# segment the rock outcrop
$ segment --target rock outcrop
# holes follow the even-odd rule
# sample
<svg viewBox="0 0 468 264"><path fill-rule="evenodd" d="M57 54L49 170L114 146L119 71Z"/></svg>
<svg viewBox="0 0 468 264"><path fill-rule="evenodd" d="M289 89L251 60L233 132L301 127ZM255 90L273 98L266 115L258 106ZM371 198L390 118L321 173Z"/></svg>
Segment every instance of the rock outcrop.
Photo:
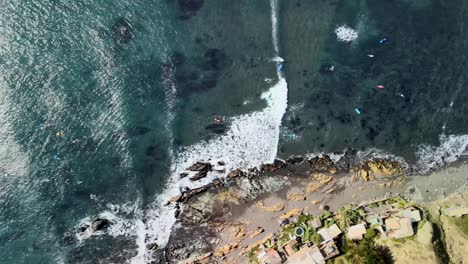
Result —
<svg viewBox="0 0 468 264"><path fill-rule="evenodd" d="M97 218L96 221L95 219L91 225L91 229L94 231L98 231L103 230L110 226L110 224L111 224L109 220L102 218Z"/></svg>
<svg viewBox="0 0 468 264"><path fill-rule="evenodd" d="M333 169L334 173L336 173L336 167L334 167L334 163L328 155L323 155L320 157L317 156L309 160L309 163L312 168L317 171L326 171L331 172L329 171Z"/></svg>
<svg viewBox="0 0 468 264"><path fill-rule="evenodd" d="M276 158L272 164L263 164L261 167L261 172L273 172L285 167L286 167L286 163L285 163L282 161L277 159Z"/></svg>

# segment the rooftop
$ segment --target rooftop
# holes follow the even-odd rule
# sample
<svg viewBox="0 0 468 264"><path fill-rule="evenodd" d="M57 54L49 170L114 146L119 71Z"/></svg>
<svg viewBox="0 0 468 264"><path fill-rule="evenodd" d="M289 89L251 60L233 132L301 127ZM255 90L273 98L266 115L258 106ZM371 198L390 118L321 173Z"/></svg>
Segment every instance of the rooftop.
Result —
<svg viewBox="0 0 468 264"><path fill-rule="evenodd" d="M336 224L334 224L328 228L324 228L320 229L317 233L321 236L324 241L330 240L335 238L339 236L342 232Z"/></svg>
<svg viewBox="0 0 468 264"><path fill-rule="evenodd" d="M347 235L349 239L354 240L362 240L364 235L366 234L366 228L364 224L356 224L358 225L351 226L348 228Z"/></svg>
<svg viewBox="0 0 468 264"><path fill-rule="evenodd" d="M325 264L325 260L319 248L315 245L311 247L303 246L297 253L288 258L289 259L285 262L288 264Z"/></svg>
<svg viewBox="0 0 468 264"><path fill-rule="evenodd" d="M390 218L385 221L388 230L387 235L391 238L398 238L396 239L407 237L414 235L414 231L411 223L411 219L409 218ZM393 228L396 227L394 221L398 221L398 224L399 228ZM388 226L387 223L390 219L391 222L389 223L392 228L389 228L389 224Z"/></svg>

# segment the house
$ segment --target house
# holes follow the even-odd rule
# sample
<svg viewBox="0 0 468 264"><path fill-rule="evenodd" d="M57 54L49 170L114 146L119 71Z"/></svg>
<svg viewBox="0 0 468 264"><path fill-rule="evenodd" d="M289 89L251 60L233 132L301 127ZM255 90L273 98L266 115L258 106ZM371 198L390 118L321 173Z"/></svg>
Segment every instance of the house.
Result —
<svg viewBox="0 0 468 264"><path fill-rule="evenodd" d="M282 247L288 256L291 256L295 254L296 253L295 248L296 248L298 244L297 240L293 239L289 241Z"/></svg>
<svg viewBox="0 0 468 264"><path fill-rule="evenodd" d="M310 247L305 246L303 247L297 252L294 255L290 256L286 262L286 264L325 264L325 259L320 250L315 244L314 246Z"/></svg>
<svg viewBox="0 0 468 264"><path fill-rule="evenodd" d="M421 221L421 215L419 210L414 208L415 207L410 207L401 211L396 214L397 216L405 218L409 218L411 221L412 222L417 222Z"/></svg>
<svg viewBox="0 0 468 264"><path fill-rule="evenodd" d="M333 225L327 228L323 228L316 232L322 237L322 240L326 241L331 240L339 236L342 232L336 224L333 224Z"/></svg>
<svg viewBox="0 0 468 264"><path fill-rule="evenodd" d="M347 233L347 237L352 240L362 240L364 235L366 234L366 228L364 224L358 224L349 227Z"/></svg>
<svg viewBox="0 0 468 264"><path fill-rule="evenodd" d="M468 207L463 207L465 208L451 208L445 209L444 213L448 216L454 217L461 217L468 214Z"/></svg>
<svg viewBox="0 0 468 264"><path fill-rule="evenodd" d="M329 241L324 242L321 244L320 251L322 252L322 256L323 254L325 260L327 260L336 256L340 254L338 249L336 245L333 240L329 240Z"/></svg>
<svg viewBox="0 0 468 264"><path fill-rule="evenodd" d="M402 218L392 217L394 218L389 218L385 220L385 224L387 231L387 233L388 237L397 239L407 237L414 235L414 231L411 223L412 223L410 218Z"/></svg>
<svg viewBox="0 0 468 264"><path fill-rule="evenodd" d="M280 264L282 263L282 259L278 252L276 250L272 249L268 249L267 251L263 250L262 251L258 256L258 259L259 263L264 264Z"/></svg>

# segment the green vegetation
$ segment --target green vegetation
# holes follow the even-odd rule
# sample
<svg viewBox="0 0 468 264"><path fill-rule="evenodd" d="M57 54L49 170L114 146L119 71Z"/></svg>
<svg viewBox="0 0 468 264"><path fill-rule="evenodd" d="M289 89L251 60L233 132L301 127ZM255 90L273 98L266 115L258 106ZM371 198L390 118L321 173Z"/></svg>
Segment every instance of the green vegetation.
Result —
<svg viewBox="0 0 468 264"><path fill-rule="evenodd" d="M255 247L250 250L248 255L249 263L259 264L257 263L259 263L256 253L259 250L260 246L261 245L259 245Z"/></svg>
<svg viewBox="0 0 468 264"><path fill-rule="evenodd" d="M383 250L377 248L373 239L374 238L366 238L358 242L355 242L347 240L344 247L345 257L350 262L354 264L385 264L385 259L383 255Z"/></svg>
<svg viewBox="0 0 468 264"><path fill-rule="evenodd" d="M455 225L461 229L465 235L468 235L468 215L464 215L464 216L457 218L453 218Z"/></svg>
<svg viewBox="0 0 468 264"><path fill-rule="evenodd" d="M344 207L339 209L339 217L337 217L337 225L343 230L347 229L349 226L354 225L358 223L364 218L366 214L365 213L363 209L357 208L348 207Z"/></svg>
<svg viewBox="0 0 468 264"><path fill-rule="evenodd" d="M328 218L332 216L332 213L328 211L326 211L322 213L319 217L322 221L323 220Z"/></svg>

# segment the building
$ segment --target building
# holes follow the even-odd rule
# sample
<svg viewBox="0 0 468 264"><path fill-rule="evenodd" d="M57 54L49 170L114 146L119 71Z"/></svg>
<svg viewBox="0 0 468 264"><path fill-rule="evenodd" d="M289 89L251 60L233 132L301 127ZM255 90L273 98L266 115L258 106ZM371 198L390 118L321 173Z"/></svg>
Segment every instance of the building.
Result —
<svg viewBox="0 0 468 264"><path fill-rule="evenodd" d="M333 240L328 240L330 241L323 242L320 248L320 250L325 260L327 260L336 256L340 254L338 249L336 245Z"/></svg>
<svg viewBox="0 0 468 264"><path fill-rule="evenodd" d="M412 223L421 221L421 215L418 209L415 209L414 207L410 207L400 211L396 214L397 216L410 219Z"/></svg>
<svg viewBox="0 0 468 264"><path fill-rule="evenodd" d="M468 214L468 207L463 207L465 208L451 208L445 209L444 213L448 216L455 217L461 217Z"/></svg>
<svg viewBox="0 0 468 264"><path fill-rule="evenodd" d="M258 255L258 259L259 263L264 264L280 264L282 263L282 259L278 252L276 250L272 249L267 249L269 250L262 250L262 252Z"/></svg>
<svg viewBox="0 0 468 264"><path fill-rule="evenodd" d="M288 256L291 256L295 254L296 252L295 248L296 249L298 244L297 240L293 239L289 241L282 247Z"/></svg>
<svg viewBox="0 0 468 264"><path fill-rule="evenodd" d="M333 225L327 228L323 228L321 229L317 232L322 238L322 240L326 241L331 240L339 236L342 232L336 224L333 224Z"/></svg>
<svg viewBox="0 0 468 264"><path fill-rule="evenodd" d="M325 259L320 250L315 244L314 246L310 247L305 246L303 247L297 252L294 255L290 256L286 262L286 264L325 264Z"/></svg>
<svg viewBox="0 0 468 264"><path fill-rule="evenodd" d="M367 231L365 225L363 224L358 224L349 227L347 233L347 237L352 240L362 240Z"/></svg>
<svg viewBox="0 0 468 264"><path fill-rule="evenodd" d="M397 239L407 237L414 235L414 231L412 225L411 219L409 218L403 218L393 217L385 220L385 224L387 231L387 236L391 238L395 238Z"/></svg>

